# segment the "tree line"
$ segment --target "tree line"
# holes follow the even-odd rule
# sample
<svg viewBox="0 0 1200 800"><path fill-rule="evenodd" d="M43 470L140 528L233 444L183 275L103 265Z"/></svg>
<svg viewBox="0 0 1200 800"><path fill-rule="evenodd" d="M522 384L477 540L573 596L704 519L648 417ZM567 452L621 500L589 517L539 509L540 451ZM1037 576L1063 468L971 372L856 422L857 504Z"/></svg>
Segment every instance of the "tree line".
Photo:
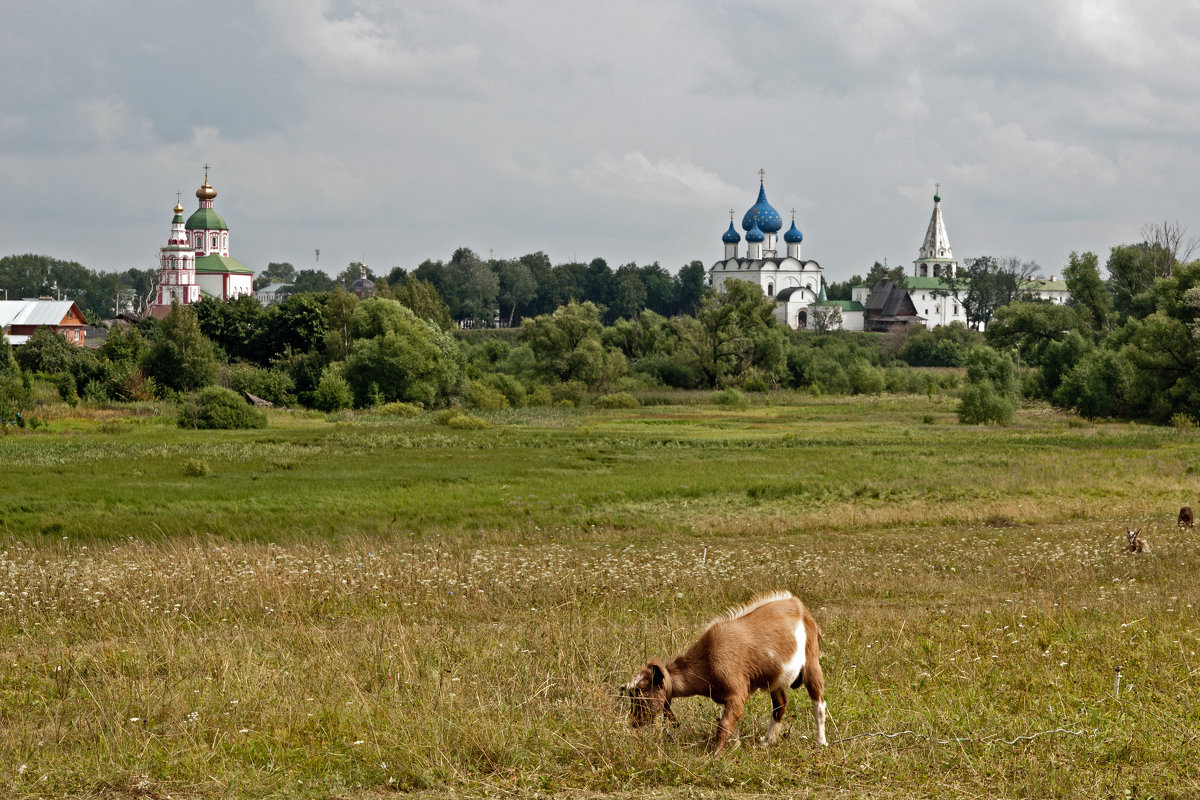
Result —
<svg viewBox="0 0 1200 800"><path fill-rule="evenodd" d="M160 323L148 317L130 329L114 330L98 352L71 346L61 337L41 329L7 366L0 364L7 408L17 408L33 374L51 379L64 399L101 402L177 398L215 384L280 403L330 410L394 403L485 408L555 402L576 404L590 397L657 387L763 390L779 387L829 393L939 391L955 387L963 373L917 372L916 366L965 367L964 397L975 405L969 421L1005 421L1020 398L1040 399L1089 417L1120 417L1179 423L1200 418L1200 261L1190 261L1191 244L1176 227L1149 226L1144 242L1111 248L1102 277L1099 256L1093 252L1073 253L1062 272L1072 298L1066 306L1037 301L1021 291L1030 265L1015 259L979 258L965 261L966 292L980 291L972 313L987 321L983 335L960 324L938 329L900 329L884 335L838 331L792 332L775 320L773 303L757 286L733 281L720 294L705 287L698 261L672 277L656 265L610 270L603 261L552 266L543 254L486 262L462 247L447 262L431 261L377 278L377 296L361 301L328 276L320 291L298 291L266 309L249 296L223 303L208 297L191 307L177 308ZM460 331L454 320L496 309L515 326L510 331ZM904 275L877 263L859 282ZM350 265L340 279L357 278L362 266ZM532 290L524 280L525 273L542 276Z"/></svg>

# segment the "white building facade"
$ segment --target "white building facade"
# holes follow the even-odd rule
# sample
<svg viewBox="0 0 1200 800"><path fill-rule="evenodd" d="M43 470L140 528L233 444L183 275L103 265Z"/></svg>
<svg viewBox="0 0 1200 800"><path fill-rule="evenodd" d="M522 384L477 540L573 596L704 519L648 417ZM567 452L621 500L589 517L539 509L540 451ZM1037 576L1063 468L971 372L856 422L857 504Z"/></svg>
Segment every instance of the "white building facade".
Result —
<svg viewBox="0 0 1200 800"><path fill-rule="evenodd" d="M723 236L724 257L709 269L709 283L720 292L728 280L740 280L759 285L765 296L776 301L776 319L793 328L808 328L808 308L822 292L822 269L816 261L804 260L801 254L803 235L796 226L794 212L790 228L782 236L785 249L781 255L778 249L778 234L782 227L782 220L778 212L767 201L762 171L760 169L760 189L756 203L745 213L741 222L746 242L744 255L740 252L742 238L734 226L734 212L730 210L730 224Z"/></svg>
<svg viewBox="0 0 1200 800"><path fill-rule="evenodd" d="M182 218L183 207L177 203L170 237L160 256L159 289L151 313L160 318L169 312L172 301L184 305L196 302L204 295L225 301L253 293L253 271L229 255L229 229L224 219L215 211L214 202L217 193L209 183L206 165L204 183L196 192L199 208L184 222Z"/></svg>

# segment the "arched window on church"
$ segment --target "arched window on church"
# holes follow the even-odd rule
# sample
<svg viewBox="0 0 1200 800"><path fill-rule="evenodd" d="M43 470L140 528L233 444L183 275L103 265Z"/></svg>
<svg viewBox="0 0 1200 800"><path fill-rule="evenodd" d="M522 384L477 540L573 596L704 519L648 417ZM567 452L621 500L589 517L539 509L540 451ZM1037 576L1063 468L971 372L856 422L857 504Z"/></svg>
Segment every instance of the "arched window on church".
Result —
<svg viewBox="0 0 1200 800"><path fill-rule="evenodd" d="M774 284L768 282L767 291L768 296L774 296Z"/></svg>
<svg viewBox="0 0 1200 800"><path fill-rule="evenodd" d="M211 239L211 247L215 250L218 246L218 237L214 235Z"/></svg>

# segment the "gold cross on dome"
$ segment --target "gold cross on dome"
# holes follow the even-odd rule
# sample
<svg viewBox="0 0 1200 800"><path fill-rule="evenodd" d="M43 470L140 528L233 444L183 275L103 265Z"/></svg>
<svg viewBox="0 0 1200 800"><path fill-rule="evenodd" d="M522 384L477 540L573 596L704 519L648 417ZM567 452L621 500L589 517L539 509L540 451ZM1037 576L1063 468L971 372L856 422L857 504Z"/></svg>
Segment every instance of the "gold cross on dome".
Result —
<svg viewBox="0 0 1200 800"><path fill-rule="evenodd" d="M734 221L735 211L731 208L729 214L730 212L731 223Z"/></svg>
<svg viewBox="0 0 1200 800"><path fill-rule="evenodd" d="M796 209L793 207L791 210L792 217L792 221L794 222L796 213Z"/></svg>
<svg viewBox="0 0 1200 800"><path fill-rule="evenodd" d="M181 204L181 192L177 191L176 193L177 197L177 204Z"/></svg>
<svg viewBox="0 0 1200 800"><path fill-rule="evenodd" d="M760 176L760 183L764 182L765 176L765 171L762 167L758 172Z"/></svg>

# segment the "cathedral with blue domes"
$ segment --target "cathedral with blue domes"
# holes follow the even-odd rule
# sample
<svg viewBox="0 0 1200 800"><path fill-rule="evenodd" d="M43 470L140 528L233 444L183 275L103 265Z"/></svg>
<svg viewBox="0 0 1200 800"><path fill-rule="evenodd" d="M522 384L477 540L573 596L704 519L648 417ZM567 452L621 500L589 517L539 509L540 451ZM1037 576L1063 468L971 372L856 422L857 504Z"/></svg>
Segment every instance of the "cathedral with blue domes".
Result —
<svg viewBox="0 0 1200 800"><path fill-rule="evenodd" d="M779 213L767 200L765 189L765 172L760 170L760 188L756 203L743 215L741 226L745 234L745 254L740 253L742 237L734 225L734 211L730 212L730 226L721 238L724 245L724 258L709 269L710 284L719 292L728 280L741 280L759 285L765 296L775 301L777 319L793 328L808 328L809 306L824 299L822 268L816 261L803 259L800 253L804 235L796 226L794 209L790 227L783 235L784 252L780 255L777 238L783 222Z"/></svg>

